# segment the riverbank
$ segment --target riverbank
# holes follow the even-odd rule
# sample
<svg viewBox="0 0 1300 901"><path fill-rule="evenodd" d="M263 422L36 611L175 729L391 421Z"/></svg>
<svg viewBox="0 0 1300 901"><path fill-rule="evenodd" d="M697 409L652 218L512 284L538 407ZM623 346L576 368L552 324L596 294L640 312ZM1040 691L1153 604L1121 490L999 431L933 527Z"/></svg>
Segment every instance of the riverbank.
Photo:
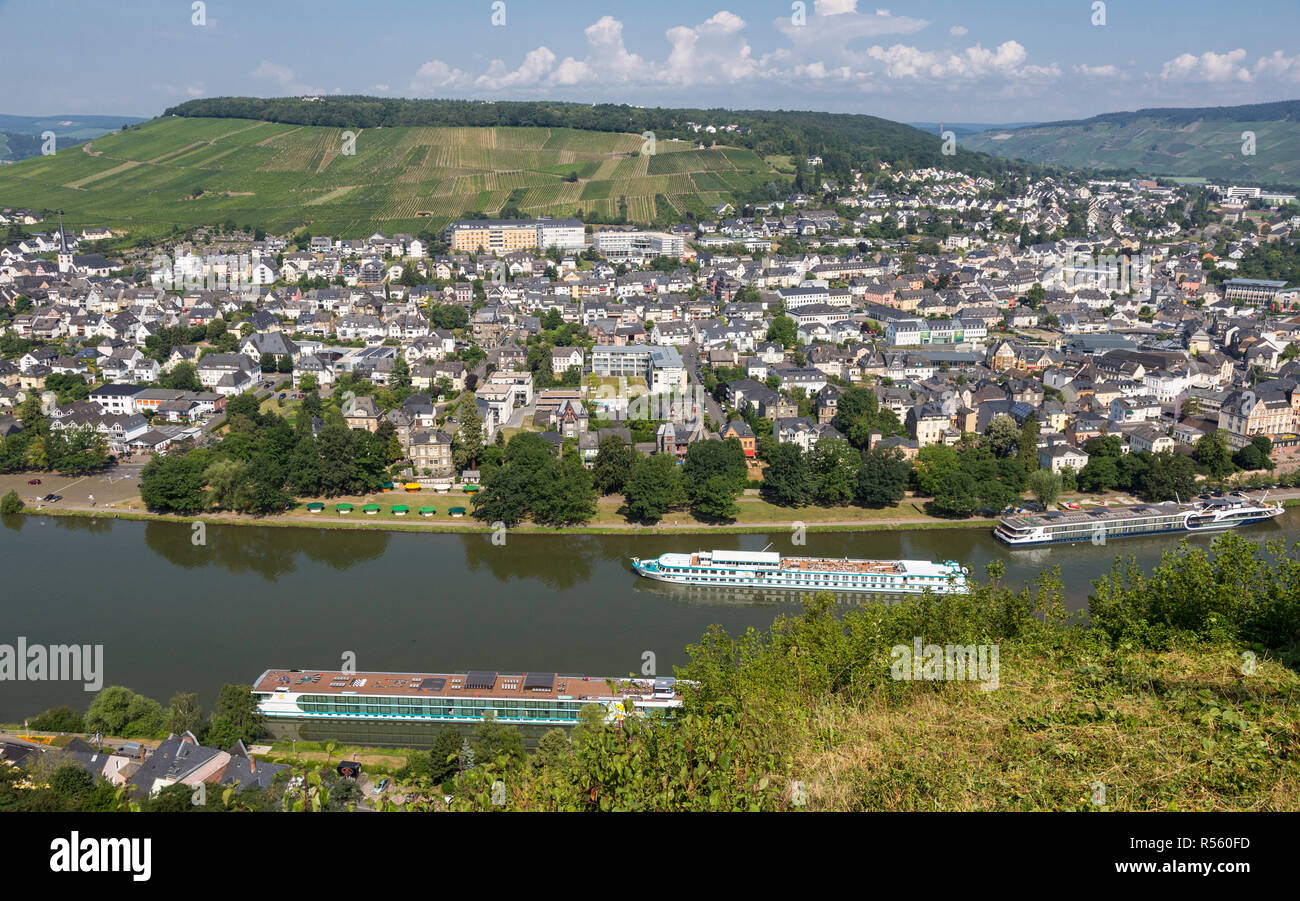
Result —
<svg viewBox="0 0 1300 901"><path fill-rule="evenodd" d="M292 510L263 518L233 513L161 514L148 511L139 498L133 474L123 477L90 476L71 480L51 476L38 490L62 496L61 502L45 505L29 494L35 490L20 482L23 476L0 476L0 494L13 486L26 501L25 514L270 527L441 533L488 533L493 526L472 518L472 495L464 492L377 492L365 495L330 498L304 498L296 501ZM624 501L618 496L600 498L595 516L588 523L560 528L524 522L508 529L511 534L574 535L665 535L703 533L759 534L781 532L846 532L993 529L997 518L944 519L926 514L922 499L910 498L895 506L883 508L835 507L780 508L748 493L736 499L739 514L733 522L715 523L698 520L687 511L675 512L653 526L631 523L618 513ZM1270 493L1287 507L1300 506L1300 489L1281 489ZM1135 503L1134 499L1118 493L1098 498L1110 504ZM322 512L307 513L308 504L323 504ZM437 513L426 517L418 512L423 507L435 508ZM459 506L467 512L454 518L448 511ZM352 507L351 513L337 513L339 505ZM409 508L405 514L393 513L398 505ZM364 513L366 506L378 507L378 512Z"/></svg>
<svg viewBox="0 0 1300 901"><path fill-rule="evenodd" d="M284 528L439 533L491 533L492 526L467 517L444 521L426 521L412 513L415 521L391 516L367 516L358 512L340 515L290 513L260 518L237 514L209 513L190 516L151 513L147 511L113 509L57 508L49 506L38 509L26 508L19 515L194 523ZM850 532L888 530L924 530L992 528L995 521L990 519L954 520L889 519L822 522L799 520L710 524L697 521L662 523L651 526L632 524L590 524L568 527L553 527L522 523L509 530L511 534L576 535L645 534L664 535L716 532L739 534L757 534L778 531L791 532L802 526L806 532Z"/></svg>

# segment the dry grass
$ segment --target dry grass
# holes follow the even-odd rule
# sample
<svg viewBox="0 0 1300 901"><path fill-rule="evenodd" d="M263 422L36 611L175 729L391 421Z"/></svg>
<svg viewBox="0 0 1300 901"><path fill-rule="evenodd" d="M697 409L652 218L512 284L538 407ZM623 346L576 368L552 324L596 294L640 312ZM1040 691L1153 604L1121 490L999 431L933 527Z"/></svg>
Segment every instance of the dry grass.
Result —
<svg viewBox="0 0 1300 901"><path fill-rule="evenodd" d="M834 700L810 711L795 769L805 783L811 810L1092 810L1093 783L1104 783L1107 810L1294 810L1300 807L1300 720L1296 707L1300 676L1279 664L1261 661L1254 676L1242 675L1240 658L1223 650L1123 653L1088 662L1002 648L1000 689L985 692L972 683L918 684L900 700L882 696L858 705Z"/></svg>

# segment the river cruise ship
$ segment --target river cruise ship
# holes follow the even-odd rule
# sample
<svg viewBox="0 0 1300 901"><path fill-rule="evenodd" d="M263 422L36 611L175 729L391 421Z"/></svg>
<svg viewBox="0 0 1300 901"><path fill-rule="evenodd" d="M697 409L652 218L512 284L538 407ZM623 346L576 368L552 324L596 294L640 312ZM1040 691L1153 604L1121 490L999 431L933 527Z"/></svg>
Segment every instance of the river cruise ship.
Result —
<svg viewBox="0 0 1300 901"><path fill-rule="evenodd" d="M579 710L588 705L600 705L606 721L615 722L627 717L669 712L683 703L675 678L609 678L538 673L505 673L481 671L440 674L271 669L261 674L251 690L269 725L288 721L307 722L382 721L418 724L473 724L482 722L491 714L498 722L523 725L570 726L579 723Z"/></svg>
<svg viewBox="0 0 1300 901"><path fill-rule="evenodd" d="M1266 503L1266 497L1256 501L1244 495L1230 495L1188 503L1163 503L1108 507L1085 510L1070 510L1008 516L1001 519L993 533L998 539L1011 546L1026 546L1085 541L1101 544L1109 539L1178 532L1217 532L1272 519L1284 512L1281 503Z"/></svg>
<svg viewBox="0 0 1300 901"><path fill-rule="evenodd" d="M765 589L816 590L856 592L919 593L929 590L938 593L964 593L969 591L968 570L953 560L939 563L912 560L884 561L843 558L783 557L780 553L714 550L692 553L666 553L652 560L633 559L633 568L642 576L654 580L686 585L717 587L725 586Z"/></svg>

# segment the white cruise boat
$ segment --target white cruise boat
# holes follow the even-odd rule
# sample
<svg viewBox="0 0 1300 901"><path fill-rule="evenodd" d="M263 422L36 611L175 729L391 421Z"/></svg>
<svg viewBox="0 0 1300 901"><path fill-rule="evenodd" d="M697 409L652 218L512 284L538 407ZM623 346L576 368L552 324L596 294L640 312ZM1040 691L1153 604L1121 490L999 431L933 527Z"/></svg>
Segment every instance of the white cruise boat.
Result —
<svg viewBox="0 0 1300 901"><path fill-rule="evenodd" d="M1267 503L1266 496L1257 501L1245 495L1230 495L1187 504L1162 503L1014 515L1002 518L994 531L995 536L1008 545L1025 546L1084 541L1099 543L1116 538L1142 536L1170 532L1218 532L1271 519L1283 513L1282 503Z"/></svg>
<svg viewBox="0 0 1300 901"><path fill-rule="evenodd" d="M632 559L633 566L639 575L658 581L695 586L892 593L965 593L969 591L968 570L954 561L935 562L906 560L882 561L842 558L785 557L775 552L712 550L693 553L666 553L652 560Z"/></svg>

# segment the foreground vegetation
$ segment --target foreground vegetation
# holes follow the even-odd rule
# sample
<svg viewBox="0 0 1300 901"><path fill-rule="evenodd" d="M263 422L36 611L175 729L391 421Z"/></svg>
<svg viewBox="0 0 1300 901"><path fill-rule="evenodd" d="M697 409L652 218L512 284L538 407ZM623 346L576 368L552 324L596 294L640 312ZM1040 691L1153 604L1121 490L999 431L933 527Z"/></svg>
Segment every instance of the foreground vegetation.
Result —
<svg viewBox="0 0 1300 901"><path fill-rule="evenodd" d="M998 563L970 596L928 596L838 612L829 596L811 597L801 615L778 618L769 630L730 635L715 626L689 649L690 662L677 675L697 682L676 720L629 720L620 729L591 716L569 733L552 729L530 756L514 728L489 721L466 736L448 732L393 773L395 789L379 803L385 809L650 810L1091 810L1290 810L1300 804L1300 713L1300 547L1261 546L1228 533L1207 552L1184 544L1169 553L1148 577L1122 561L1096 583L1086 621L1065 611L1058 576L1050 571L1020 591L1003 585ZM927 645L997 646L999 663L992 682L895 679L900 645L908 658L916 639ZM305 785L246 802L231 794L228 809L337 809L348 787L331 796L329 772L304 766ZM0 780L0 806L21 806L26 795L9 780Z"/></svg>

